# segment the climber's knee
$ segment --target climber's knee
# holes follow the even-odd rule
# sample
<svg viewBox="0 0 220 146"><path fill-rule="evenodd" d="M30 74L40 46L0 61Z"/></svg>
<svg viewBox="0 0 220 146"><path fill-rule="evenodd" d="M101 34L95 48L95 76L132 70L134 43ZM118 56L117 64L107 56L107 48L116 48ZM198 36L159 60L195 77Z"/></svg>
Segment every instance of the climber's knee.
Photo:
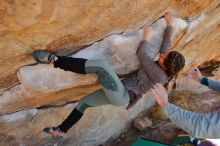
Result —
<svg viewBox="0 0 220 146"><path fill-rule="evenodd" d="M91 107L91 106L85 103L79 103L76 107L76 109L82 113L84 113L84 112L87 108Z"/></svg>

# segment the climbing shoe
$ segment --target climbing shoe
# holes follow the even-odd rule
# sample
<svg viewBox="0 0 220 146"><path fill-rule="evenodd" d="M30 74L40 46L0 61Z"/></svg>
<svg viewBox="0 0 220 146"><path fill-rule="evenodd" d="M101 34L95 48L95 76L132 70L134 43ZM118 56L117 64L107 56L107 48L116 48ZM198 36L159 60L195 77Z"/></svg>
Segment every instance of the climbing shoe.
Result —
<svg viewBox="0 0 220 146"><path fill-rule="evenodd" d="M55 127L46 127L48 128L44 128L43 131L49 134L50 134L55 137L61 139L63 138L64 132L62 132L59 128Z"/></svg>
<svg viewBox="0 0 220 146"><path fill-rule="evenodd" d="M32 53L32 54L35 60L39 63L45 64L49 64L54 62L56 58L56 56L51 53L47 51L41 50L37 50Z"/></svg>

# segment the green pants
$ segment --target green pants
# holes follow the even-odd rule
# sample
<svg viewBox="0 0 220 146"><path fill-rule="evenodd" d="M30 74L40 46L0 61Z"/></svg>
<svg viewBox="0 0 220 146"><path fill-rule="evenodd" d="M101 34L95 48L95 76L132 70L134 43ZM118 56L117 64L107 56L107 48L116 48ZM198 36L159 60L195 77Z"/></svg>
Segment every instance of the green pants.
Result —
<svg viewBox="0 0 220 146"><path fill-rule="evenodd" d="M129 96L128 92L118 77L112 69L108 62L104 60L87 60L85 65L85 69L86 73L96 73L100 82L102 89L96 91L91 94L84 97L80 99L78 104L76 108L83 113L84 112L86 108L91 107L99 106L103 105L110 104L117 106L122 106L128 103L130 99Z"/></svg>

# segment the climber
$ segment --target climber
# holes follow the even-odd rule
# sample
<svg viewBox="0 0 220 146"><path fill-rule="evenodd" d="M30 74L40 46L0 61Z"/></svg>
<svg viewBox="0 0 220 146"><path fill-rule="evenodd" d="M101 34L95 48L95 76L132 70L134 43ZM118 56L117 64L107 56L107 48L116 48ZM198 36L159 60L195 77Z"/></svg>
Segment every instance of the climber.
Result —
<svg viewBox="0 0 220 146"><path fill-rule="evenodd" d="M168 102L168 95L166 91L162 85L161 84L157 84L155 85L154 85L152 90L158 103L163 109L163 111L171 120L173 122L178 126L180 127L185 131L189 133L198 138L220 138L220 110L215 111L210 113L203 114L199 114L194 112L188 111L178 107ZM220 92L220 81L216 80L213 80L207 77L203 77L200 72L198 68L192 68L188 73L191 78L200 83L209 87L209 88L214 90Z"/></svg>
<svg viewBox="0 0 220 146"><path fill-rule="evenodd" d="M171 43L171 34L173 22L173 15L168 12L164 16L167 23L167 27L164 34L164 38L161 46L159 60L156 62L153 61L154 58L150 58L146 52L146 51L150 46L148 42L149 40L150 31L149 27L144 27L144 37L142 42L140 43L136 53L141 63L141 68L137 71L128 77L121 81L105 60L89 60L80 58L76 58L56 56L50 52L37 50L33 52L33 56L37 62L42 63L53 64L55 68L60 68L66 71L71 71L77 73L83 74L92 73L96 73L100 83L103 89L96 91L91 94L80 99L77 105L66 119L57 127L45 128L44 131L56 137L63 136L82 116L85 110L89 107L94 107L103 105L110 104L117 106L121 106L129 103L126 109L130 108L141 98L143 94L150 90L151 87L156 83L168 84L168 83L172 78L176 77L178 72L183 68L185 64L185 60L182 54L175 51L169 52L169 50Z"/></svg>

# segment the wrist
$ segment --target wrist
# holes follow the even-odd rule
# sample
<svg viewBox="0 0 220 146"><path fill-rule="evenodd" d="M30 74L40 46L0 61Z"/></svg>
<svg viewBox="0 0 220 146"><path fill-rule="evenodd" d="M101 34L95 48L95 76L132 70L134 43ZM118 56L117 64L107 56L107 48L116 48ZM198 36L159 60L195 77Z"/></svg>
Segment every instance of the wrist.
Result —
<svg viewBox="0 0 220 146"><path fill-rule="evenodd" d="M173 22L168 22L167 25L169 26L173 26Z"/></svg>
<svg viewBox="0 0 220 146"><path fill-rule="evenodd" d="M201 81L199 82L204 85L209 86L208 78L206 77L202 77Z"/></svg>
<svg viewBox="0 0 220 146"><path fill-rule="evenodd" d="M204 79L204 76L200 76L199 78L198 76L198 80L201 84L203 77Z"/></svg>
<svg viewBox="0 0 220 146"><path fill-rule="evenodd" d="M149 41L149 37L148 36L144 36L144 39L142 40Z"/></svg>
<svg viewBox="0 0 220 146"><path fill-rule="evenodd" d="M160 106L161 106L163 109L168 102L169 104L169 101L167 100L163 102Z"/></svg>
<svg viewBox="0 0 220 146"><path fill-rule="evenodd" d="M169 102L168 101L166 102L162 105L161 106L162 109L166 108L165 107Z"/></svg>

